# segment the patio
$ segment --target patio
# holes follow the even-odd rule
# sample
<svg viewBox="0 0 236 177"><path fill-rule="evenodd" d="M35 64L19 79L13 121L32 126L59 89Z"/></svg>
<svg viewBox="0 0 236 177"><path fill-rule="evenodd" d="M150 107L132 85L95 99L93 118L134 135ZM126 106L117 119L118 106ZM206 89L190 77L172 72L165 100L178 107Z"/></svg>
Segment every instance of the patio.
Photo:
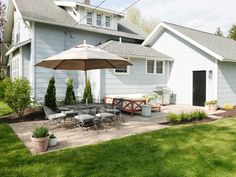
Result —
<svg viewBox="0 0 236 177"><path fill-rule="evenodd" d="M166 117L169 112L179 113L184 111L189 112L198 109L205 109L202 107L197 107L182 105L171 105L169 106L164 106L161 112L153 112L151 117L142 117L139 113L132 117L132 116L126 114L122 114L122 116L125 120L125 122L121 122L121 126L119 130L117 127L110 126L106 133L105 129L100 129L98 134L95 129L92 128L87 131L85 130L82 131L80 128L75 128L72 122L67 120L65 126L60 129L57 125L49 127L50 132L52 132L57 136L58 142L57 146L49 148L48 152L61 149L72 147L78 147L95 144L102 142L120 138L132 135L140 134L141 133L153 131L161 129L168 127L167 125L159 124L167 121ZM47 125L47 120L43 121L26 122L10 124L10 125L19 138L23 141L26 147L33 153L31 138L32 132L34 128L43 125Z"/></svg>

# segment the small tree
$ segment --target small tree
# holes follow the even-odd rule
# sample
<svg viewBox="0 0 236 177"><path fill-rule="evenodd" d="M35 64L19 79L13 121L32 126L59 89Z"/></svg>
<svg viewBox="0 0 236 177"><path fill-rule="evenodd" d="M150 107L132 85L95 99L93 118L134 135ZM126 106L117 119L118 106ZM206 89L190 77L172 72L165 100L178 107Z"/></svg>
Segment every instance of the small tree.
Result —
<svg viewBox="0 0 236 177"><path fill-rule="evenodd" d="M45 102L44 104L48 107L53 110L56 110L57 109L56 100L56 92L55 81L54 77L52 77L49 82L47 90L45 97Z"/></svg>
<svg viewBox="0 0 236 177"><path fill-rule="evenodd" d="M73 79L71 78L69 78L67 84L67 88L64 102L65 102L66 105L68 105L76 103L76 99L75 94L73 88Z"/></svg>
<svg viewBox="0 0 236 177"><path fill-rule="evenodd" d="M219 26L216 30L215 35L220 36L224 36L222 30L221 32L221 28Z"/></svg>
<svg viewBox="0 0 236 177"><path fill-rule="evenodd" d="M3 83L4 87L3 92L4 92L3 97L4 102L16 113L18 117L22 117L24 115L24 111L25 109L31 102L30 93L31 95L31 88L28 80L24 78L22 78L11 81L13 80L8 79L4 79Z"/></svg>
<svg viewBox="0 0 236 177"><path fill-rule="evenodd" d="M234 40L236 40L236 25L233 25L229 31L228 37Z"/></svg>
<svg viewBox="0 0 236 177"><path fill-rule="evenodd" d="M87 79L86 83L87 82L86 86L84 90L83 98L82 102L85 103L86 103L86 99L87 97L87 102L90 103L94 102L93 101L93 99L91 87L90 79Z"/></svg>

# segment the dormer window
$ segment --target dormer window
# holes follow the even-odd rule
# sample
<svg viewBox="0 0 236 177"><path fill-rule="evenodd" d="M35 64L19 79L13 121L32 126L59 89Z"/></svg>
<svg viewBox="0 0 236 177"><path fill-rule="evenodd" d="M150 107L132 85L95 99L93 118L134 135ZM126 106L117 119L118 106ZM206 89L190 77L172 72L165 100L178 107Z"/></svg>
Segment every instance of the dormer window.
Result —
<svg viewBox="0 0 236 177"><path fill-rule="evenodd" d="M102 15L98 14L97 13L96 24L97 26L101 26L102 24Z"/></svg>
<svg viewBox="0 0 236 177"><path fill-rule="evenodd" d="M105 19L105 26L109 28L111 27L111 17L110 16L106 16Z"/></svg>
<svg viewBox="0 0 236 177"><path fill-rule="evenodd" d="M92 12L87 12L87 23L88 25L92 25L93 23L92 16Z"/></svg>

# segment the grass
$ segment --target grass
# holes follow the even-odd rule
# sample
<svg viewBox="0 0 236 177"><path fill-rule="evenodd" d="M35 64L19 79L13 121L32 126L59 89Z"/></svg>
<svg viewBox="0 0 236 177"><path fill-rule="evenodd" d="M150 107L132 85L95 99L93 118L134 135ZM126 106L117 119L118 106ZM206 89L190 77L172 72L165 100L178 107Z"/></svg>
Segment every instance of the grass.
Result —
<svg viewBox="0 0 236 177"><path fill-rule="evenodd" d="M7 105L4 103L0 101L0 117L3 116L10 114L13 112L11 108Z"/></svg>
<svg viewBox="0 0 236 177"><path fill-rule="evenodd" d="M236 172L236 118L231 118L200 125L184 125L161 130L111 141L92 146L88 146L80 148L67 149L42 155L32 156L13 132L8 124L0 124L0 176L23 176L38 177L56 176L54 177L83 176L102 177L111 176L124 177L122 176L149 177L149 176L158 177L231 177L235 176Z"/></svg>

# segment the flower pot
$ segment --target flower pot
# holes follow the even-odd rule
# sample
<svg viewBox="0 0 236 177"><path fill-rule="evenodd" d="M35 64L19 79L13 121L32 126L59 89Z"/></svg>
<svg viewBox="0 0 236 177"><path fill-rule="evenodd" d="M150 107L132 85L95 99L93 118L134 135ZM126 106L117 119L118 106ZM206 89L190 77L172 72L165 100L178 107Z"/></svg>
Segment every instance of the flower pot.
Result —
<svg viewBox="0 0 236 177"><path fill-rule="evenodd" d="M53 139L49 139L49 145L50 147L58 145L57 144L57 138L51 138Z"/></svg>
<svg viewBox="0 0 236 177"><path fill-rule="evenodd" d="M218 108L218 106L216 105L209 105L209 109L211 112L215 112Z"/></svg>
<svg viewBox="0 0 236 177"><path fill-rule="evenodd" d="M47 151L49 140L49 136L41 138L33 138L32 136L33 147L34 153L38 153L45 152Z"/></svg>

